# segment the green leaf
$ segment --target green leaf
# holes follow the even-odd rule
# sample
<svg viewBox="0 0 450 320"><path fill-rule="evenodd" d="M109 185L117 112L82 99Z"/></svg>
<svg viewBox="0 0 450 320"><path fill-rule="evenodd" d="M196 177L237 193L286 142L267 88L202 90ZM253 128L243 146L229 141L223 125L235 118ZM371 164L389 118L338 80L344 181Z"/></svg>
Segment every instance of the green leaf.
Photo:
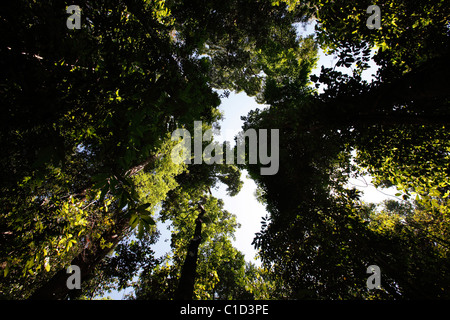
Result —
<svg viewBox="0 0 450 320"><path fill-rule="evenodd" d="M142 204L136 209L139 211L148 209L151 205L150 203L144 203L146 204Z"/></svg>
<svg viewBox="0 0 450 320"><path fill-rule="evenodd" d="M156 225L156 223L153 218L148 215L144 215L140 217L142 218L141 219L144 221L149 225Z"/></svg>
<svg viewBox="0 0 450 320"><path fill-rule="evenodd" d="M5 267L4 270L4 277L6 277L8 275L9 271L9 263L7 262Z"/></svg>
<svg viewBox="0 0 450 320"><path fill-rule="evenodd" d="M123 191L120 196L119 204L119 208L124 208L128 203L128 193L125 191Z"/></svg>
<svg viewBox="0 0 450 320"><path fill-rule="evenodd" d="M144 226L141 224L139 224L138 227L138 236L137 234L138 239L142 239L142 238L144 234Z"/></svg>
<svg viewBox="0 0 450 320"><path fill-rule="evenodd" d="M133 214L130 219L129 223L132 229L134 229L138 223L139 221L139 216L137 214Z"/></svg>
<svg viewBox="0 0 450 320"><path fill-rule="evenodd" d="M441 195L441 193L436 189L431 189L429 193L430 196L436 197L440 197Z"/></svg>
<svg viewBox="0 0 450 320"><path fill-rule="evenodd" d="M100 196L100 201L103 201L106 195L109 190L109 185L105 185L105 186L102 190Z"/></svg>

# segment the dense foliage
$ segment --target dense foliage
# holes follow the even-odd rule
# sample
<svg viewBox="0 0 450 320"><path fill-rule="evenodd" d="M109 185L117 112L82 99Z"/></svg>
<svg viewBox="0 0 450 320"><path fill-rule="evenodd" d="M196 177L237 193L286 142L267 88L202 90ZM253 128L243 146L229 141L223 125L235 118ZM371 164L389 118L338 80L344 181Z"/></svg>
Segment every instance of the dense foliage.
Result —
<svg viewBox="0 0 450 320"><path fill-rule="evenodd" d="M449 137L449 60L450 12L444 0L327 1L271 0L190 1L164 0L79 1L82 29L66 28L68 1L39 1L15 0L2 2L0 14L0 140L2 144L0 159L0 297L8 299L88 299L106 295L109 290L134 289L129 299L392 299L450 298ZM203 121L202 132L217 126L222 116L217 107L230 91L243 91L265 106L244 116L244 129L280 129L279 173L261 176L260 164L188 164L172 162L171 155L177 142L169 135L179 127L193 132L194 121ZM254 242L263 263L260 267L248 262L231 243L238 225L234 214L225 210L223 201L212 196L211 189L225 183L229 195L236 195L243 185L239 175L244 168L256 183L258 199L265 205L268 213ZM358 190L348 187L349 178L370 173L377 188L396 186L399 200L377 204L364 203ZM151 248L159 236L158 221L171 224L171 253L157 259ZM319 75L310 76L317 63L319 48L339 58L334 68L322 68ZM82 269L82 290L68 290L66 268L73 263ZM366 287L368 265L378 265L382 272L382 289L370 290ZM366 26L367 6L374 4L381 8L381 29L371 29ZM315 21L315 34L304 38L298 34L298 25ZM369 81L362 76L371 62L377 65L377 74Z"/></svg>
<svg viewBox="0 0 450 320"><path fill-rule="evenodd" d="M320 75L310 77L323 92L319 93L313 90L291 90L291 85L299 80L287 73L283 80L267 81L259 99L271 107L254 111L246 117L246 127L277 127L281 129L280 172L275 176L261 176L256 165L245 166L260 187L258 194L267 205L270 215L255 240L265 266L285 281L286 297L311 298L449 298L448 186L449 160L448 129L449 115L448 102L449 12L443 1L379 1L382 17L380 30L371 30L365 26L367 1L314 1L318 7L317 40L321 47L339 57L335 69L322 67ZM371 174L377 187L396 186L403 201L395 204L389 203L382 209L361 202L359 192L348 188L348 178L367 173ZM383 273L382 290L368 291L364 284L366 267L373 264L379 266ZM361 75L372 58L379 68L373 82L364 81ZM341 72L339 66L351 68L350 74Z"/></svg>

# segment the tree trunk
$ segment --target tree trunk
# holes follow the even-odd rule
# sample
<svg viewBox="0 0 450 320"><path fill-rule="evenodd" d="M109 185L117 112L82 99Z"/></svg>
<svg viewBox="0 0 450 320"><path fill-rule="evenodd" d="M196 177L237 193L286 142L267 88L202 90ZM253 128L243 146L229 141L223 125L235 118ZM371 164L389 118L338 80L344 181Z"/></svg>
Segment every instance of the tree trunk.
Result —
<svg viewBox="0 0 450 320"><path fill-rule="evenodd" d="M178 287L175 293L175 300L193 300L194 285L196 276L196 271L198 256L198 249L200 244L202 240L201 234L202 228L202 220L205 214L205 210L203 206L199 203L200 212L195 222L196 223L195 230L192 240L190 242L182 269L181 275Z"/></svg>
<svg viewBox="0 0 450 320"><path fill-rule="evenodd" d="M71 265L75 265L80 268L81 276L81 283L89 279L97 264L116 246L126 233L126 232L129 227L128 219L120 219L113 229L103 234L102 237L93 244L85 251L81 252L72 260ZM64 268L56 273L50 280L32 294L29 299L44 300L58 300L67 299L69 296L74 297L81 295L83 286L81 284L81 290L73 289L69 289L66 283L69 276L71 275L66 273L66 269ZM114 244L110 248L106 247L102 249L100 245L100 240L103 238L106 242Z"/></svg>
<svg viewBox="0 0 450 320"><path fill-rule="evenodd" d="M116 223L115 227L109 231L105 232L102 237L72 260L71 265L76 265L80 267L81 275L81 282L88 280L96 266L119 242L123 237L129 227L129 219L119 218ZM56 300L66 299L69 295L73 297L82 294L75 289L71 290L67 288L66 281L70 275L66 273L65 268L56 273L50 280L32 294L29 299ZM148 165L153 162L161 156L161 154L152 155L140 164L133 167L126 172L124 176L132 177L142 170ZM102 249L100 245L100 239L105 239L105 243L113 243L112 247ZM76 195L84 198L88 189L88 187Z"/></svg>

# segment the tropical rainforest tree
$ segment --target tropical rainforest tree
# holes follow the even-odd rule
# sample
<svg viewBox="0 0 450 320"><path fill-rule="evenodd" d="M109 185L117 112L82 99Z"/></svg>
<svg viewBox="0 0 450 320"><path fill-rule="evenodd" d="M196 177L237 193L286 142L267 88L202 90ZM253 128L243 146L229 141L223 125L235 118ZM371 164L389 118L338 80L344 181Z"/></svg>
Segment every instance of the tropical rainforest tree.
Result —
<svg viewBox="0 0 450 320"><path fill-rule="evenodd" d="M318 298L443 298L448 297L448 224L448 106L448 81L445 75L448 68L449 12L443 1L376 1L381 9L381 30L372 30L366 27L367 7L373 2L359 1L310 1L315 7L317 43L339 58L336 66L352 68L350 75L331 68L322 68L320 75L311 77L318 87L324 86L323 93L315 92L312 86L303 90L290 90L292 83L306 81L287 74L281 79L267 80L259 99L271 107L251 112L246 118L245 128L280 127L280 170L276 176L260 176L258 165L245 165L259 186L258 194L270 213L254 243L260 250L265 266L283 279L288 296ZM368 204L361 203L358 191L347 187L348 177L369 172L374 178L376 186L397 186L404 201L415 202L408 213L404 213L404 204L390 205L380 213ZM382 290L371 292L366 289L366 268L373 264L379 265L383 275ZM371 58L378 66L377 76L370 84L361 77Z"/></svg>
<svg viewBox="0 0 450 320"><path fill-rule="evenodd" d="M218 117L219 95L212 89L245 90L254 95L262 82L261 68L263 57L280 55L286 47L295 49L297 44L292 23L302 20L303 16L282 6L263 1L242 2L238 1L197 1L188 3L181 1L80 1L81 29L67 29L66 24L68 3L64 1L31 2L23 0L2 3L1 68L1 127L0 138L5 151L0 160L2 214L0 223L1 239L2 296L9 298L65 298L69 294L65 285L65 268L71 263L81 264L84 279L89 279L111 250L136 227L140 236L153 231L155 207L176 184L171 180L185 168L168 163L171 146L167 134L179 127L192 128L194 120L212 124Z"/></svg>

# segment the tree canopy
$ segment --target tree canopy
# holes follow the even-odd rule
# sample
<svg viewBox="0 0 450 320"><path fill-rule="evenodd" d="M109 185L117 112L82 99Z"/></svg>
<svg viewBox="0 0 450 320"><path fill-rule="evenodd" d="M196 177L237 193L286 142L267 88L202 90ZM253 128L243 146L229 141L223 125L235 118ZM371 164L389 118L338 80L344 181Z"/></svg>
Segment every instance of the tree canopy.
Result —
<svg viewBox="0 0 450 320"><path fill-rule="evenodd" d="M444 0L399 0L361 1L295 0L165 1L161 0L79 1L81 29L71 29L66 26L68 1L11 1L2 2L0 14L0 139L3 151L0 156L0 298L10 299L90 299L106 295L108 291L134 288L128 299L388 299L449 298L450 278L449 162L450 158L449 67L450 12ZM194 121L203 121L202 133L221 125L220 102L231 92L244 92L262 105L244 117L243 129L279 129L279 171L273 175L261 175L262 164L249 161L248 147L244 163L175 163L171 157L177 143L170 134L180 127L194 133ZM262 266L245 261L244 254L233 246L234 232L239 227L235 214L224 209L224 201L213 196L210 190L224 183L230 196L236 195L242 187L242 169L257 183L257 198L268 210L253 243L258 250ZM398 199L377 204L365 203L359 190L349 187L349 178L370 175L376 188L396 186ZM158 259L151 247L158 241L160 221L170 224L172 251ZM66 268L71 265L80 266L82 283L81 290L68 289ZM367 288L367 266L378 265L382 273L381 290ZM322 67L319 75L311 75L317 65L319 49L337 57L334 68ZM367 28L368 6L377 5L381 12L379 29ZM298 26L315 22L314 35L301 36ZM372 62L378 68L372 80L362 76ZM203 141L203 147L218 142Z"/></svg>
<svg viewBox="0 0 450 320"><path fill-rule="evenodd" d="M260 176L257 165L245 166L260 188L258 193L267 206L270 215L254 241L266 266L285 280L288 297L331 298L448 298L448 234L447 230L448 166L448 81L445 76L448 65L448 11L440 1L420 1L416 2L388 1L379 3L382 13L381 30L369 30L365 25L367 3L317 1L317 42L338 57L336 65L351 68L350 74L344 74L339 70L323 67L319 76L312 76L310 80L325 88L321 94L313 89L290 91L290 84L297 81L287 74L286 86L280 81L266 82L260 99L271 107L255 111L246 117L246 127L280 127L280 135L280 172L275 176ZM347 182L350 177L367 173L373 176L377 187L396 186L404 200L394 206L391 202L381 212L373 206L361 202L358 190L349 189ZM374 293L364 286L366 267L373 263L383 269L383 289ZM379 68L372 82L362 79L361 74L371 58Z"/></svg>

